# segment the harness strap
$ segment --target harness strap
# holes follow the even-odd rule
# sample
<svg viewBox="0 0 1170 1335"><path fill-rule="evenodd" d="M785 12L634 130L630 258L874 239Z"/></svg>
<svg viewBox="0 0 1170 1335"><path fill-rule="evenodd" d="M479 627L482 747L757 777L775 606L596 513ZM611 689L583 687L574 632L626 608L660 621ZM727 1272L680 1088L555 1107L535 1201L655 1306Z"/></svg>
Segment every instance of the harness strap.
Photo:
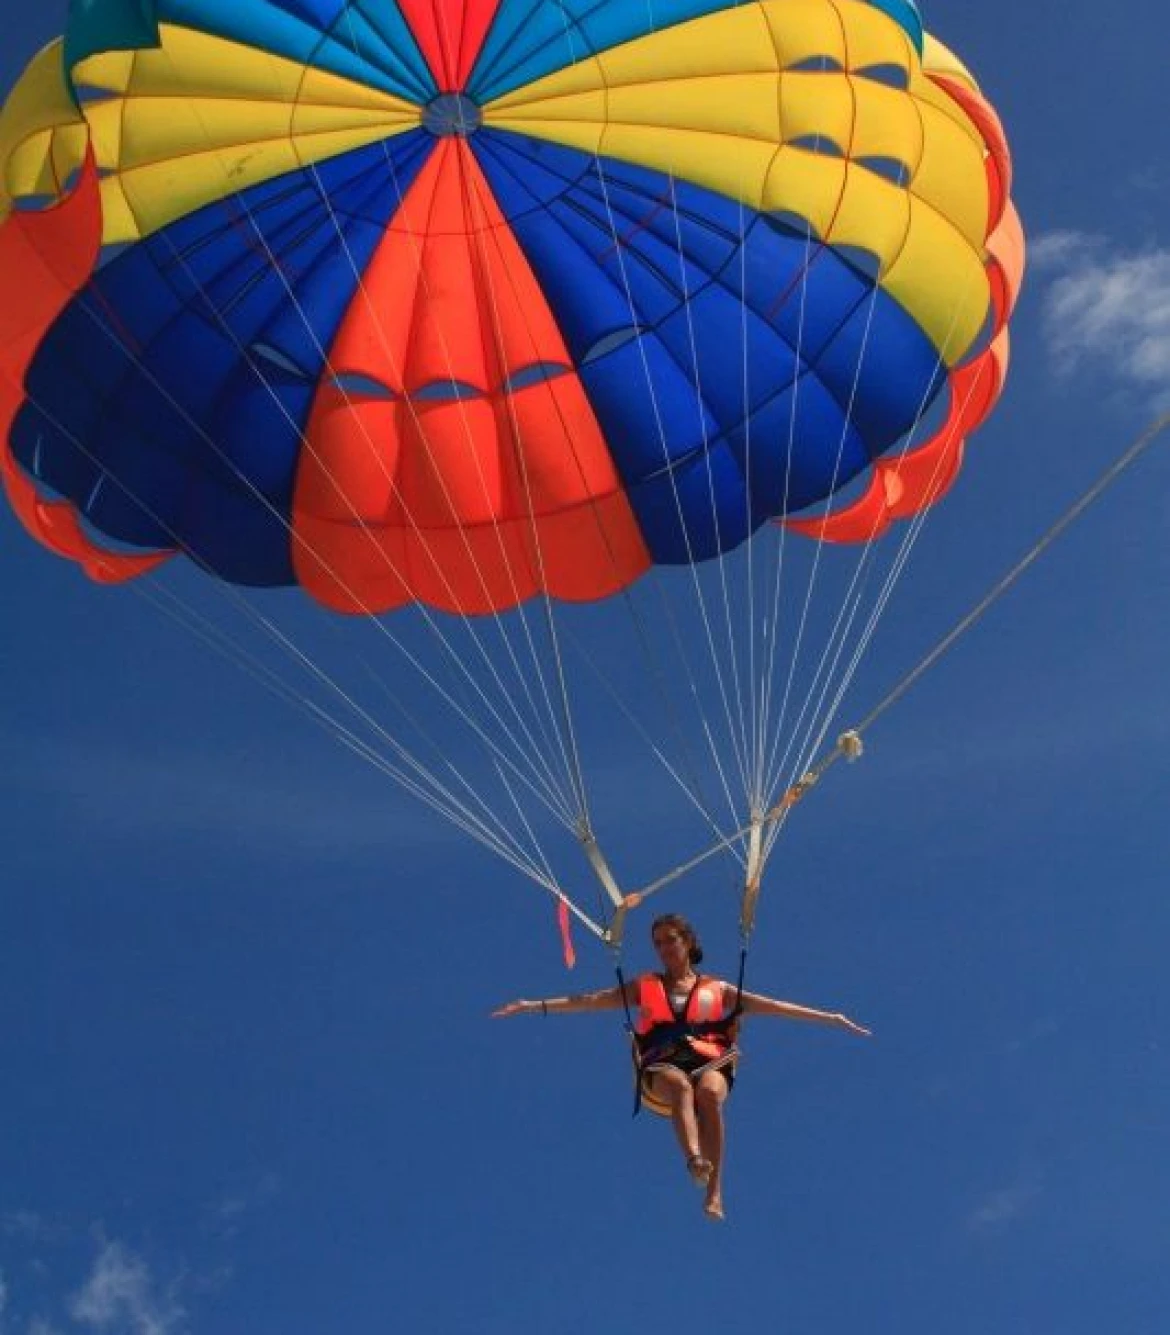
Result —
<svg viewBox="0 0 1170 1335"><path fill-rule="evenodd" d="M642 1076L645 1068L629 1002L623 970L619 961L615 967L626 1023L626 1029L632 1041L636 1073L634 1106L632 1116L636 1118L641 1110L643 1100L642 1089Z"/></svg>

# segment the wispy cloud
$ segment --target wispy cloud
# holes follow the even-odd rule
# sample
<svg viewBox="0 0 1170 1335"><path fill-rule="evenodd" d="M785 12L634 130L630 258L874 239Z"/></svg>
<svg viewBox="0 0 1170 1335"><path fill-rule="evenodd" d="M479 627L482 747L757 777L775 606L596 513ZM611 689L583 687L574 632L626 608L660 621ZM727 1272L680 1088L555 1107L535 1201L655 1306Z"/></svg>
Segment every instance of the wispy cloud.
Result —
<svg viewBox="0 0 1170 1335"><path fill-rule="evenodd" d="M1118 250L1103 238L1068 230L1042 236L1032 243L1029 254L1034 268L1048 283L1044 299L1045 337L1059 374L1091 373L1096 384L1106 377L1140 396L1143 406L1158 411L1170 408L1170 249Z"/></svg>
<svg viewBox="0 0 1170 1335"><path fill-rule="evenodd" d="M204 1230L224 1241L231 1240L238 1235L246 1217L275 1198L280 1189L280 1179L276 1173L266 1173L252 1186L222 1197L206 1209Z"/></svg>
<svg viewBox="0 0 1170 1335"><path fill-rule="evenodd" d="M103 1246L84 1285L69 1302L68 1311L75 1322L102 1331L114 1329L133 1335L171 1335L181 1329L186 1315L177 1302L173 1292L162 1291L144 1260L117 1241Z"/></svg>
<svg viewBox="0 0 1170 1335"><path fill-rule="evenodd" d="M1034 1177L1027 1176L1014 1183L987 1193L969 1214L967 1220L968 1231L978 1234L986 1234L1001 1231L1009 1227L1029 1212L1041 1195L1041 1186Z"/></svg>

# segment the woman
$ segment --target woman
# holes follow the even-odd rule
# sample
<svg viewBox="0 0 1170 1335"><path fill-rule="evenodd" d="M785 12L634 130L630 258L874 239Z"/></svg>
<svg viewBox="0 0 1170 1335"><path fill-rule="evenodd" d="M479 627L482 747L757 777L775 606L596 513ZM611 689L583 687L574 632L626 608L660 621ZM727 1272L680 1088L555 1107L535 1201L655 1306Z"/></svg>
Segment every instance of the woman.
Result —
<svg viewBox="0 0 1170 1335"><path fill-rule="evenodd" d="M674 914L657 918L652 925L652 938L663 972L646 974L620 987L579 996L515 1001L494 1012L496 1018L535 1013L547 1014L612 1009L627 1006L634 1015L639 1070L647 1105L671 1117L691 1178L705 1189L704 1210L712 1220L723 1220L722 1173L724 1154L723 1104L735 1079L736 986L696 972L704 955L696 933L686 919ZM843 1016L744 992L740 1000L740 1013L779 1016L828 1024L866 1037L871 1032Z"/></svg>

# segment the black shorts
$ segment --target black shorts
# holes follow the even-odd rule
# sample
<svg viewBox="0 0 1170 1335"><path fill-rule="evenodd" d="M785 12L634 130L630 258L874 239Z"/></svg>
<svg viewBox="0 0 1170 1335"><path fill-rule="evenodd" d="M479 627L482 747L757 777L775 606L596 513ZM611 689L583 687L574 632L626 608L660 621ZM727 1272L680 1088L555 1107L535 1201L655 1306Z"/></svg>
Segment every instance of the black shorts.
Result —
<svg viewBox="0 0 1170 1335"><path fill-rule="evenodd" d="M713 1059L704 1056L686 1045L652 1059L650 1066L669 1066L679 1070L692 1079L705 1068L711 1065ZM727 1082L729 1092L733 1086L735 1079L735 1062L731 1061L718 1069ZM644 1083L654 1076L654 1070L646 1070L644 1074Z"/></svg>

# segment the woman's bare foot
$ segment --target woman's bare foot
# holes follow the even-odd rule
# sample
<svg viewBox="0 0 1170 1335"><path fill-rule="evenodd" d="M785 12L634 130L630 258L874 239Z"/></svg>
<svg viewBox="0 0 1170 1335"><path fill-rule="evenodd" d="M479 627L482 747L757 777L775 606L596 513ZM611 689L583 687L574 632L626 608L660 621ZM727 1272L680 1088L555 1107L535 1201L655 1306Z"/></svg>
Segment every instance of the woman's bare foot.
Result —
<svg viewBox="0 0 1170 1335"><path fill-rule="evenodd" d="M713 1166L711 1162L699 1154L692 1154L687 1161L687 1169L695 1185L701 1187L707 1187L713 1171Z"/></svg>
<svg viewBox="0 0 1170 1335"><path fill-rule="evenodd" d="M713 1195L708 1194L704 1206L704 1212L707 1217L713 1221L719 1222L724 1220L724 1210L721 1196L717 1194Z"/></svg>

